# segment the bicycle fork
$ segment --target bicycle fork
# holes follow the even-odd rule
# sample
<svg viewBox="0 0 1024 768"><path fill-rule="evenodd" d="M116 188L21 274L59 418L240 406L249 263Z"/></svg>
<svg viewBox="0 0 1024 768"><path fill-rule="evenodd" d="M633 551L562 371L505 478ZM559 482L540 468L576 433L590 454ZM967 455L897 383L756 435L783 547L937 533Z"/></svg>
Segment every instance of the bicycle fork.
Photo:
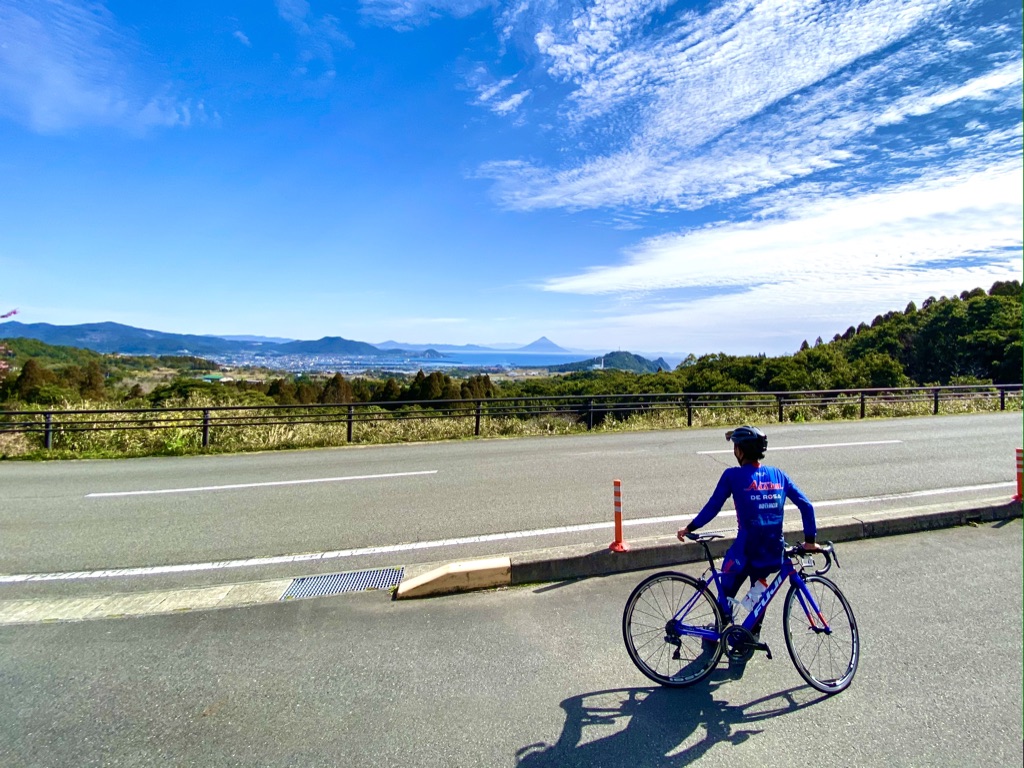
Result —
<svg viewBox="0 0 1024 768"><path fill-rule="evenodd" d="M832 635L832 630L815 601L804 583L800 583L797 593L797 598L804 612L811 630L818 634L823 633L827 635Z"/></svg>

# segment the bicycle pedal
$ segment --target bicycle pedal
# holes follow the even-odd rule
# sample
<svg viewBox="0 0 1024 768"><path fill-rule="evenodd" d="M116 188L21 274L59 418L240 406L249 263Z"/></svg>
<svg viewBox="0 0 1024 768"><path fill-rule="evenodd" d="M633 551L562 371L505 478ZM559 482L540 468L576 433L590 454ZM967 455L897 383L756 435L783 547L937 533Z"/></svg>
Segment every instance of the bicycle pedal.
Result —
<svg viewBox="0 0 1024 768"><path fill-rule="evenodd" d="M772 660L773 657L769 646L765 643L756 643L752 645L754 649L764 651L766 654L767 659Z"/></svg>

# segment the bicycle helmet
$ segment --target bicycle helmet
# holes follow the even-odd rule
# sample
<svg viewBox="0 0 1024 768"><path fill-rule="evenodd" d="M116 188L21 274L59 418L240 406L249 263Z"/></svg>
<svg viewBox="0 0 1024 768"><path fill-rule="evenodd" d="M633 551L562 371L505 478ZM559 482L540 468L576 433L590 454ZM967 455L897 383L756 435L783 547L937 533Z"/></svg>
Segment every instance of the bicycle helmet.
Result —
<svg viewBox="0 0 1024 768"><path fill-rule="evenodd" d="M739 446L747 459L756 461L762 459L767 449L768 441L766 434L758 428L749 426L742 426L726 433L726 439Z"/></svg>

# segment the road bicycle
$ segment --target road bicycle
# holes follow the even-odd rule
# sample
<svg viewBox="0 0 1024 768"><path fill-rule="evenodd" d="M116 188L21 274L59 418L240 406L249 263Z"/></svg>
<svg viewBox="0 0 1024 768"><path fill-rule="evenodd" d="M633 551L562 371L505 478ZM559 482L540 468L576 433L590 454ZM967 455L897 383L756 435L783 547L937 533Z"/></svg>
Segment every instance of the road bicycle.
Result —
<svg viewBox="0 0 1024 768"><path fill-rule="evenodd" d="M858 629L850 604L838 587L823 575L839 560L830 541L811 554L799 546L785 546L782 569L777 573L741 623L733 623L734 612L739 604L723 595L722 574L715 566L708 542L723 537L718 534L689 534L688 538L702 545L709 567L700 579L676 572L660 572L645 578L633 591L626 603L622 622L623 636L629 656L643 674L666 687L684 687L700 682L714 671L724 653L734 662L744 663L757 651L764 651L771 660L771 649L751 632L762 620L769 604L787 580L791 583L784 602L783 627L788 652L799 674L811 687L830 695L846 690L856 673L860 654ZM823 554L825 566L808 574L815 567L814 554ZM717 589L717 600L711 591L712 583Z"/></svg>

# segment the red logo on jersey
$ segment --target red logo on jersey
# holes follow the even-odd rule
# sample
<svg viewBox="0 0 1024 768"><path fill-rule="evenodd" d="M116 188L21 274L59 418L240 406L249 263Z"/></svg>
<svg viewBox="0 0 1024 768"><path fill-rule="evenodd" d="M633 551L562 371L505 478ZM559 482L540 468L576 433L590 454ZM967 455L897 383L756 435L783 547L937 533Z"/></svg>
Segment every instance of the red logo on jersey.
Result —
<svg viewBox="0 0 1024 768"><path fill-rule="evenodd" d="M780 483L775 483L766 481L760 482L754 480L746 490L749 491L760 491L783 490L783 485Z"/></svg>

